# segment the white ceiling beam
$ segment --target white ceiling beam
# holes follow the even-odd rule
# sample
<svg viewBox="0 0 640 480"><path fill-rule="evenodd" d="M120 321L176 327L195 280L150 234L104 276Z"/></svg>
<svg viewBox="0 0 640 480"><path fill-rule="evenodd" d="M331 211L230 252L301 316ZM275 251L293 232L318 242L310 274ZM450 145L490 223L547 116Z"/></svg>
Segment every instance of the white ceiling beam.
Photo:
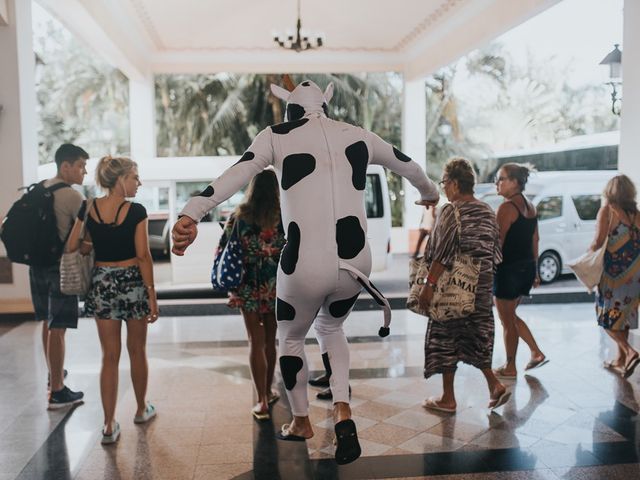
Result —
<svg viewBox="0 0 640 480"><path fill-rule="evenodd" d="M62 23L70 31L113 66L119 69L129 78L143 81L150 71L148 62L149 52L148 47L149 43L147 39L138 33L143 29L125 28L132 20L133 16L125 15L119 0L112 0L106 3L99 0L36 0ZM112 14L119 9L121 13L115 19Z"/></svg>
<svg viewBox="0 0 640 480"><path fill-rule="evenodd" d="M475 0L465 5L465 9L440 24L427 35L411 47L407 54L407 59L403 71L408 80L424 78L473 50L481 47L502 34L547 9L562 0Z"/></svg>

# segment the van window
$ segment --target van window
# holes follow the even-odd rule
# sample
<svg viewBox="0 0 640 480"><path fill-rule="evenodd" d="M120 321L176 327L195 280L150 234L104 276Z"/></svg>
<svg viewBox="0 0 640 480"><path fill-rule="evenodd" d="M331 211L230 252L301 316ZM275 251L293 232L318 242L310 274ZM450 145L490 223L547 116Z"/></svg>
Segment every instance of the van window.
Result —
<svg viewBox="0 0 640 480"><path fill-rule="evenodd" d="M601 195L578 195L576 196L572 196L572 199L579 217L582 220L595 220L601 204Z"/></svg>
<svg viewBox="0 0 640 480"><path fill-rule="evenodd" d="M545 220L560 217L562 214L562 196L553 196L549 197L545 197L538 203L537 207L538 219L541 220Z"/></svg>
<svg viewBox="0 0 640 480"><path fill-rule="evenodd" d="M383 205L382 192L379 175L373 174L367 174L365 192L365 206L367 218L381 218L384 216Z"/></svg>

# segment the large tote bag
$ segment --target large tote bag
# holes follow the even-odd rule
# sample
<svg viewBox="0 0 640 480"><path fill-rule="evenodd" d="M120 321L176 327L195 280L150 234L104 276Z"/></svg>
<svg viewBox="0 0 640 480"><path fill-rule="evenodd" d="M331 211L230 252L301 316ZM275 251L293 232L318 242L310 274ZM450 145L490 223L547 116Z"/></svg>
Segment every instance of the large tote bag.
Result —
<svg viewBox="0 0 640 480"><path fill-rule="evenodd" d="M457 227L456 250L452 268L443 272L434 288L434 295L428 312L421 311L418 301L419 296L428 274L426 263L423 259L413 261L410 265L410 292L408 297L407 306L411 311L428 316L434 320L441 321L466 317L475 311L475 300L480 268L480 261L462 253L460 249L461 233L461 224L459 210L455 205L451 204L453 208Z"/></svg>
<svg viewBox="0 0 640 480"><path fill-rule="evenodd" d="M579 281L585 285L590 293L593 291L595 287L599 284L604 270L604 255L607 248L608 238L600 248L595 251L586 253L576 259L568 262L567 265L572 269Z"/></svg>
<svg viewBox="0 0 640 480"><path fill-rule="evenodd" d="M212 286L215 290L222 291L227 291L238 287L242 281L243 273L243 263L242 259L243 253L238 231L239 227L239 220L236 218L232 227L230 235L224 248L219 248L214 260L211 277Z"/></svg>
<svg viewBox="0 0 640 480"><path fill-rule="evenodd" d="M63 253L60 264L60 289L63 294L68 295L79 295L83 296L87 294L91 286L92 272L94 265L94 252L93 248L87 255L81 254L79 247L76 251ZM89 212L93 204L92 201L87 201L86 209L79 238L83 240L86 230L86 225Z"/></svg>

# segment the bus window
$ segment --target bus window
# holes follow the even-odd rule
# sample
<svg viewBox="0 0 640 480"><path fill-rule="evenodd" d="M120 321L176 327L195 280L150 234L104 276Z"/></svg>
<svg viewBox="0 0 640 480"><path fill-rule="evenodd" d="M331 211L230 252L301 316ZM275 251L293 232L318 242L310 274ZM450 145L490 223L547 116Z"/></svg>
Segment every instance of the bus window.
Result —
<svg viewBox="0 0 640 480"><path fill-rule="evenodd" d="M382 218L384 214L382 194L379 175L373 174L367 174L365 192L365 206L367 218Z"/></svg>

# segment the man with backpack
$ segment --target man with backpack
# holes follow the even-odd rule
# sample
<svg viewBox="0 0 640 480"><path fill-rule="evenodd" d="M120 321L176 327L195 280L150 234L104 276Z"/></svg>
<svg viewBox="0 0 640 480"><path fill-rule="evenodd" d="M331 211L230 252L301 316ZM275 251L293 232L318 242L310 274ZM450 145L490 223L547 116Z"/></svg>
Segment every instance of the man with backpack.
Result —
<svg viewBox="0 0 640 480"><path fill-rule="evenodd" d="M54 409L82 402L84 392L74 392L64 385L65 332L67 328L77 328L78 316L78 296L63 295L60 290L60 258L67 238L84 199L82 194L73 189L71 185L81 185L86 174L86 162L89 156L85 150L72 144L62 144L55 153L57 172L55 177L30 186L22 198L13 205L3 224L2 237L8 256L14 262L30 265L29 274L32 300L36 319L43 321L42 340L49 373L49 409Z"/></svg>

